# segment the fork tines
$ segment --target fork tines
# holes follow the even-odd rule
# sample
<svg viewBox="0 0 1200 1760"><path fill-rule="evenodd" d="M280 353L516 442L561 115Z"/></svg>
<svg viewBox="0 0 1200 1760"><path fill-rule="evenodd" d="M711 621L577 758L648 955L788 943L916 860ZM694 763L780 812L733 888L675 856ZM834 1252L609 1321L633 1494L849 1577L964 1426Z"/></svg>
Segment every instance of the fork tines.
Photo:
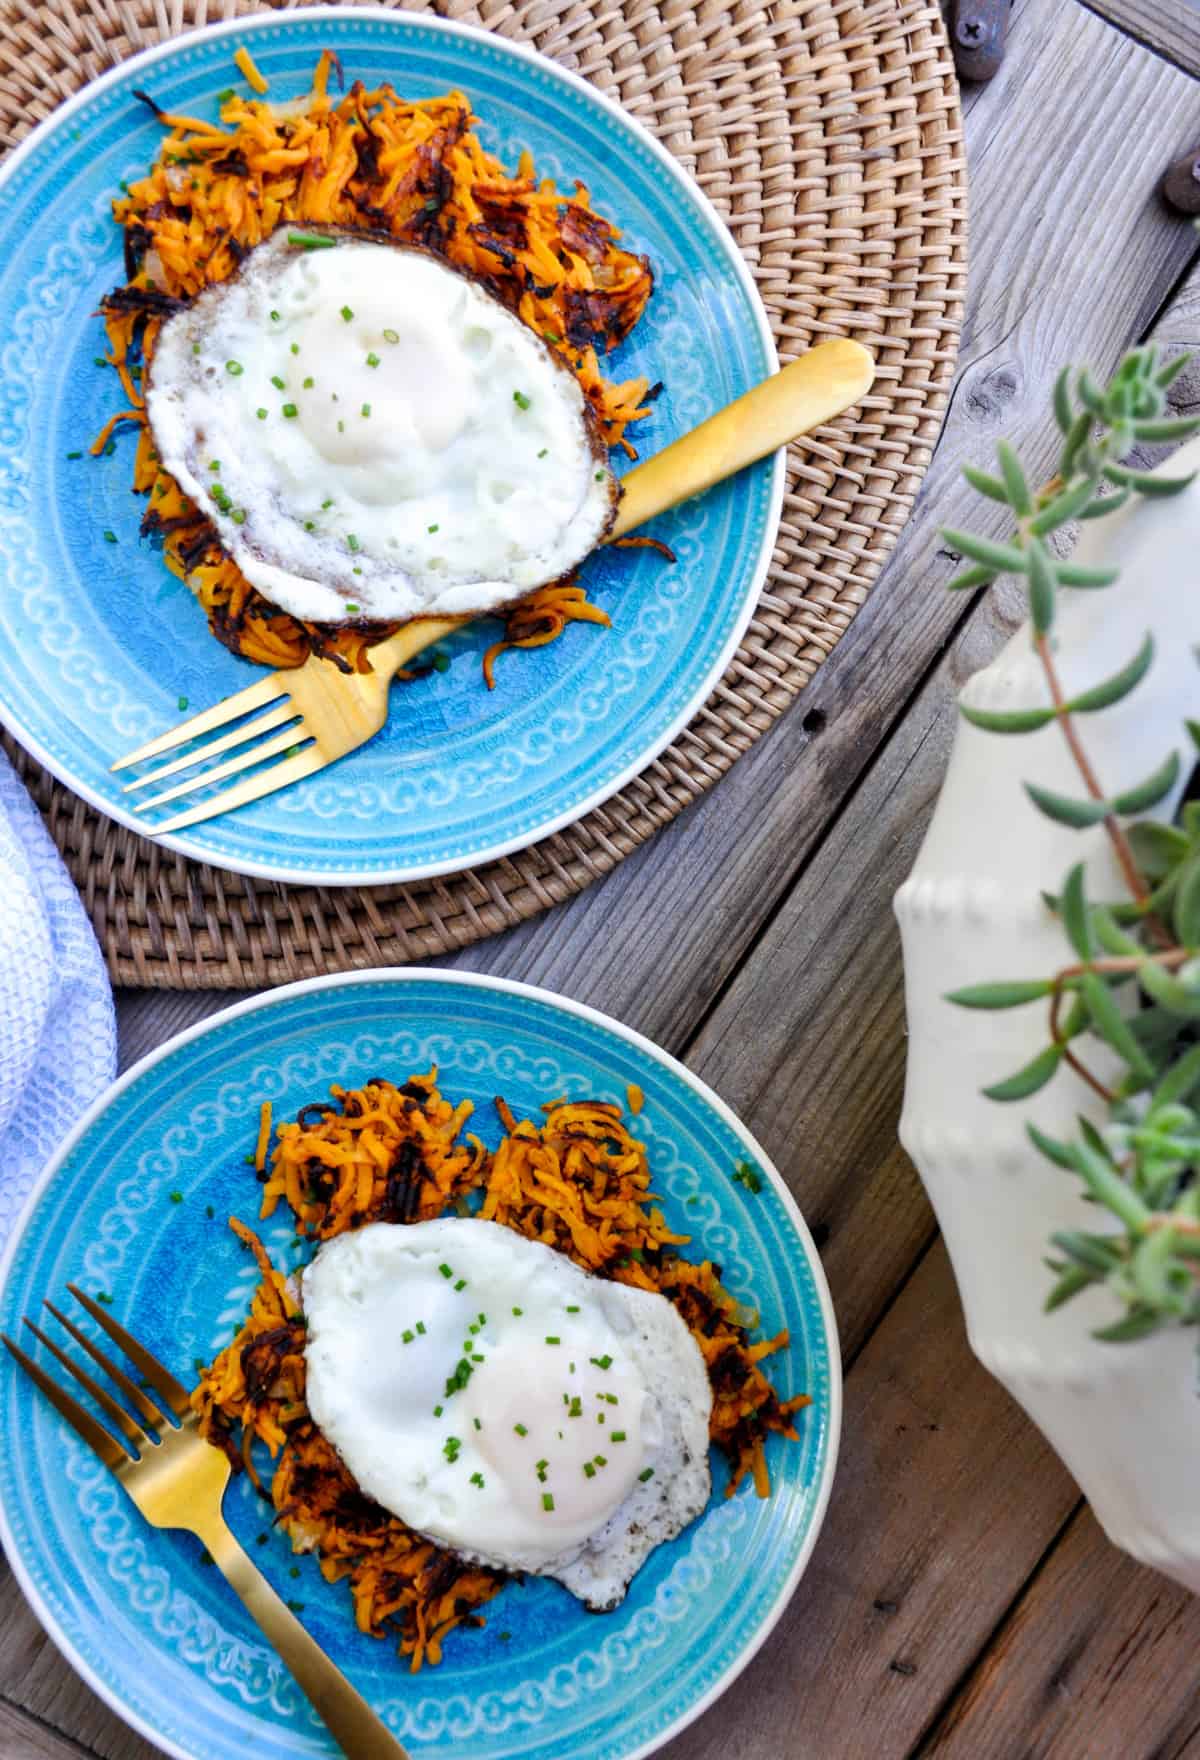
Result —
<svg viewBox="0 0 1200 1760"><path fill-rule="evenodd" d="M311 735L279 674L272 674L160 735L113 763L112 770L120 771L213 733L216 737L125 785L124 792L132 793L189 770L204 766L198 773L138 803L140 810L149 810L260 765L283 754L283 760L154 827L155 832L172 832L249 802L312 773L324 764L309 741ZM247 747L218 763L211 761L238 747Z"/></svg>
<svg viewBox="0 0 1200 1760"><path fill-rule="evenodd" d="M86 1369L26 1315L23 1319L29 1330L97 1404L115 1431L124 1439L122 1443L11 1338L2 1334L7 1349L59 1412L111 1469L131 1464L172 1425L172 1417L182 1419L190 1409L187 1391L170 1372L92 1298L72 1283L68 1291L112 1339L158 1395L168 1412L156 1405L119 1365L113 1362L64 1314L46 1298L44 1307L101 1370L137 1412L138 1423Z"/></svg>

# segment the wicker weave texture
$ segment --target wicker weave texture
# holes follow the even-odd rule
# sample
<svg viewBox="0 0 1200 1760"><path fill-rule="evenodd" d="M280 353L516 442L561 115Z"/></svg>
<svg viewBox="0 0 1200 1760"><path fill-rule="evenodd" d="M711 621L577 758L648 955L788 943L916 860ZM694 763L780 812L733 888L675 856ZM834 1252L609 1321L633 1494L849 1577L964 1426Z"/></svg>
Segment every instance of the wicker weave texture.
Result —
<svg viewBox="0 0 1200 1760"><path fill-rule="evenodd" d="M717 689L677 741L617 796L565 831L494 865L418 885L354 889L291 888L223 873L160 849L95 813L4 738L81 890L117 983L179 987L256 986L441 954L503 929L569 897L609 870L717 780L792 701L845 631L874 582L908 515L940 426L955 357L965 278L965 182L957 88L938 6L919 0L536 0L435 0L433 11L524 41L590 80L649 128L693 174L727 221L755 275L785 359L827 335L852 334L875 352L879 377L864 406L810 438L793 462L771 577L740 649ZM264 9L239 0L0 0L0 143L11 147L61 100L123 57L199 25Z"/></svg>

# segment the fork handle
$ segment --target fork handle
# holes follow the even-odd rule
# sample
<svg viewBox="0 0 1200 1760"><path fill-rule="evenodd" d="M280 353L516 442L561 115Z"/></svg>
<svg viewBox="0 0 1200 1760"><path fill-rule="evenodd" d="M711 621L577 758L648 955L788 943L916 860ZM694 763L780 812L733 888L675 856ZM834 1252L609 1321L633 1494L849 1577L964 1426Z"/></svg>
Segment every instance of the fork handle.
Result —
<svg viewBox="0 0 1200 1760"><path fill-rule="evenodd" d="M863 346L850 338L832 338L821 342L624 476L618 514L609 539L616 538L732 475L850 408L870 389L876 371L873 357ZM373 670L390 677L430 645L448 635L470 619L416 619L370 650Z"/></svg>
<svg viewBox="0 0 1200 1760"><path fill-rule="evenodd" d="M218 1514L194 1527L219 1569L284 1662L348 1760L412 1760L408 1753L276 1593Z"/></svg>

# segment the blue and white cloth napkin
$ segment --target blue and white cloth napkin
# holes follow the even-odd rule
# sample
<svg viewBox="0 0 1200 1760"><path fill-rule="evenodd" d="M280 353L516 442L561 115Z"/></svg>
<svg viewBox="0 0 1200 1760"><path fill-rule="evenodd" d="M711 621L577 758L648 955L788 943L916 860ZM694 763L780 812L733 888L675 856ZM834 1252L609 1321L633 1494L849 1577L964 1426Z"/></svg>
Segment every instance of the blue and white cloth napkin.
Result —
<svg viewBox="0 0 1200 1760"><path fill-rule="evenodd" d="M101 953L82 902L28 794L6 758L0 752L0 1247L4 1243L36 1178L71 1127L115 1075L116 1037L112 994Z"/></svg>

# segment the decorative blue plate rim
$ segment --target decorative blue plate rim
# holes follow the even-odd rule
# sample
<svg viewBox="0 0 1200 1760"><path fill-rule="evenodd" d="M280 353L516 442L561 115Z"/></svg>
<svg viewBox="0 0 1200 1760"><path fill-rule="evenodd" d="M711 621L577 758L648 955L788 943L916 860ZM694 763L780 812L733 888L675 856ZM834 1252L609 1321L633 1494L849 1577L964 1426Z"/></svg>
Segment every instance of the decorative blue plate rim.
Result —
<svg viewBox="0 0 1200 1760"><path fill-rule="evenodd" d="M17 712L0 697L0 722L41 765L100 812L143 837L207 865L268 880L319 886L379 885L420 881L491 863L563 830L620 792L678 737L707 699L733 659L765 585L782 514L787 452L782 448L772 459L769 499L757 558L748 576L743 600L721 647L672 720L652 734L624 767L540 822L463 855L404 865L322 869L317 862L300 867L279 860L218 849L185 834L155 835L153 828L113 799L107 799L28 729ZM607 112L653 159L681 194L701 208L728 256L728 265L748 302L760 344L772 370L778 370L778 356L766 309L747 265L723 218L698 184L645 127L597 87L523 43L434 14L409 14L375 6L302 6L283 14L271 11L217 21L143 50L91 81L52 112L15 148L0 169L1 189L45 140L83 107L117 83L172 56L182 46L229 38L244 39L289 23L383 22L400 29L417 26L465 41L484 43L542 72Z"/></svg>
<svg viewBox="0 0 1200 1760"><path fill-rule="evenodd" d="M820 1258L808 1226L775 1164L729 1106L685 1065L635 1030L589 1006L534 985L488 975L433 968L389 968L303 980L239 1002L178 1033L134 1064L96 1100L65 1140L30 1192L0 1257L0 1304L24 1236L42 1197L62 1165L111 1104L161 1062L239 1018L273 1010L302 995L367 986L443 984L496 996L511 996L558 1011L614 1037L661 1068L706 1105L761 1170L802 1245L819 1317L826 1357L824 1453L804 1536L789 1572L757 1626L721 1674L667 1726L633 1748L620 1750L620 1760L644 1760L701 1716L740 1675L774 1630L806 1570L824 1521L837 1464L842 1418L842 1374L835 1313ZM0 1500L0 1541L18 1584L47 1634L85 1683L129 1725L176 1760L210 1760L208 1756L174 1741L124 1701L80 1653L41 1595L18 1546L4 1503Z"/></svg>

